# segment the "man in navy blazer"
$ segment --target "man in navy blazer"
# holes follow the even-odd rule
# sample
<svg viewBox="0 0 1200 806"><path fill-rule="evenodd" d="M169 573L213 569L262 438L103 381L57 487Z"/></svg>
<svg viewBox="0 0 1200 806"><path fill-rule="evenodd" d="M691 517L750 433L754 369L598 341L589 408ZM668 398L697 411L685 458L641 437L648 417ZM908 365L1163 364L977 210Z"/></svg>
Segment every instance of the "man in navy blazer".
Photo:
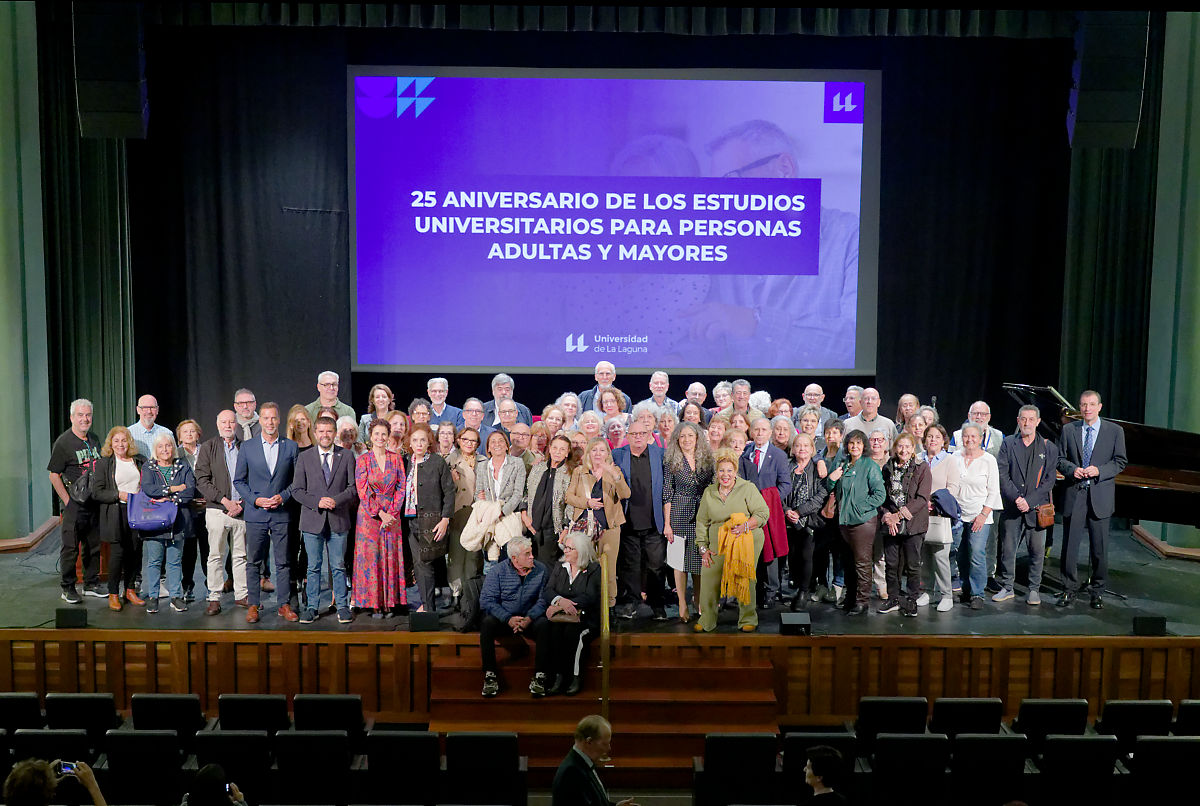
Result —
<svg viewBox="0 0 1200 806"><path fill-rule="evenodd" d="M760 491L772 487L777 489L782 503L790 493L792 482L788 457L781 449L771 443L771 425L767 418L759 417L751 425L751 440L747 445L739 461L739 475L757 486ZM770 608L779 597L781 592L780 576L781 558L777 558L767 565L760 557L758 578L759 594L757 600L763 608Z"/></svg>
<svg viewBox="0 0 1200 806"><path fill-rule="evenodd" d="M278 404L268 402L261 405L259 411L260 436L243 442L240 448L233 483L244 503L247 538L247 580L249 604L246 617L248 623L258 623L260 604L260 565L265 559L268 542L273 547L275 570L276 597L279 604L278 615L289 622L300 620L290 602L290 574L288 546L288 515L283 505L291 498L290 489L299 448L295 442L279 434L280 417Z"/></svg>
<svg viewBox="0 0 1200 806"><path fill-rule="evenodd" d="M621 528L620 546L618 554L618 616L629 619L636 618L642 601L643 579L647 579L646 601L656 620L666 620L663 585L661 579L666 560L666 541L663 535L664 523L662 494L664 450L651 442L651 428L646 418L634 418L627 433L628 444L613 450L613 462L623 473L631 491L630 497L623 502L627 520Z"/></svg>
<svg viewBox="0 0 1200 806"><path fill-rule="evenodd" d="M1086 529L1090 544L1091 578L1089 588L1092 609L1100 609L1107 575L1106 545L1110 519L1115 507L1115 477L1125 468L1127 461L1124 433L1119 425L1099 419L1102 403L1099 393L1089 390L1080 395L1081 420L1065 424L1060 435L1058 469L1066 479L1063 503L1064 538L1060 562L1065 592L1060 595L1057 605L1065 608L1073 603L1080 587L1077 571L1076 555Z"/></svg>
<svg viewBox="0 0 1200 806"><path fill-rule="evenodd" d="M301 507L300 526L308 561L305 606L300 616L300 623L311 623L318 618L324 553L329 550L333 599L336 607L339 623L350 623L354 619L348 603L345 569L346 540L351 524L351 505L357 494L355 483L355 461L353 452L334 444L336 421L329 416L317 418L315 426L316 447L301 454L297 460L291 494Z"/></svg>

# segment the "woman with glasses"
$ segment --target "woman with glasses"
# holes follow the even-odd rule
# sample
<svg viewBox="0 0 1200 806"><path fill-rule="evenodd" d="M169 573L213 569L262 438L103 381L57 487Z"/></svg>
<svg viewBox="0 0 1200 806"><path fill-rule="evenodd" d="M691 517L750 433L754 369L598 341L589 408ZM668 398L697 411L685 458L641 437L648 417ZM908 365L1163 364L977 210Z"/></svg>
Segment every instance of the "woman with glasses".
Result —
<svg viewBox="0 0 1200 806"><path fill-rule="evenodd" d="M583 532L572 532L563 539L563 559L551 567L540 598L546 614L538 619L543 622L532 630L537 640L534 678L530 685L530 692L535 696L562 694L572 697L581 691L588 646L599 633L602 602L600 566L591 539Z"/></svg>
<svg viewBox="0 0 1200 806"><path fill-rule="evenodd" d="M463 548L460 541L461 534L470 517L475 496L475 479L480 438L478 430L466 425L458 434L456 448L452 450L446 460L455 486L454 513L450 521L447 566L447 574L453 597L454 609L460 609L463 583L482 574L482 554L478 551L469 551Z"/></svg>

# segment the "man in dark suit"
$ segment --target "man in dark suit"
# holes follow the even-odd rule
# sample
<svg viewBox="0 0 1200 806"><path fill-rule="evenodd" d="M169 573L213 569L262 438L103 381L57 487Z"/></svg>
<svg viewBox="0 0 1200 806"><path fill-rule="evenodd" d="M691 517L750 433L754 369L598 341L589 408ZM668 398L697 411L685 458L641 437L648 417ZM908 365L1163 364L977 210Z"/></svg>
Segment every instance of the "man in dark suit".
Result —
<svg viewBox="0 0 1200 806"><path fill-rule="evenodd" d="M276 597L279 604L278 615L287 621L296 622L299 618L290 602L290 574L288 548L288 514L283 505L292 497L290 491L298 449L295 442L279 434L280 417L278 403L262 403L259 411L260 437L244 441L239 451L234 478L234 486L243 500L247 534L247 580L249 604L246 617L247 623L257 623L259 619L260 599L259 564L264 561L268 542L274 549Z"/></svg>
<svg viewBox="0 0 1200 806"><path fill-rule="evenodd" d="M771 422L763 416L751 423L751 441L746 445L739 462L739 476L755 484L761 492L768 488L776 488L781 502L787 500L792 484L788 456L771 442ZM760 608L771 608L781 595L781 557L772 555L770 562L760 559L757 577L758 593L757 599ZM764 544L764 556L769 548Z"/></svg>
<svg viewBox="0 0 1200 806"><path fill-rule="evenodd" d="M300 527L308 560L306 592L306 605L300 617L300 623L312 623L318 617L324 552L328 547L331 569L332 592L339 623L350 623L354 619L348 603L345 570L346 539L351 525L350 507L357 494L355 483L355 465L353 452L334 444L336 421L329 416L317 418L315 429L316 447L299 455L290 494L301 506Z"/></svg>
<svg viewBox="0 0 1200 806"><path fill-rule="evenodd" d="M609 722L599 715L588 715L580 720L574 734L574 745L557 769L552 786L552 806L638 806L632 797L618 802L610 799L606 788L599 777L596 765L608 759L611 747L612 728Z"/></svg>
<svg viewBox="0 0 1200 806"><path fill-rule="evenodd" d="M1058 448L1038 435L1037 428L1041 421L1039 408L1027 404L1018 411L1018 433L1003 438L997 461L1004 516L1001 525L1000 548L996 576L1000 589L991 599L996 602L1012 599L1016 560L1016 548L1022 533L1027 534L1030 563L1027 605L1034 606L1040 605L1040 588L1045 552L1046 531L1037 524L1037 506L1049 503L1055 482L1058 463Z"/></svg>
<svg viewBox="0 0 1200 806"><path fill-rule="evenodd" d="M1061 557L1061 570L1065 590L1056 604L1062 608L1073 604L1080 586L1077 571L1076 554L1086 528L1090 543L1091 580L1089 584L1090 606L1095 609L1103 608L1102 597L1107 575L1106 545L1110 519L1115 507L1115 477L1125 468L1127 461L1124 433L1119 425L1099 419L1102 403L1099 392L1088 390L1080 395L1081 420L1065 424L1060 435L1058 469L1066 478L1063 506L1064 534Z"/></svg>
<svg viewBox="0 0 1200 806"><path fill-rule="evenodd" d="M636 416L644 404L639 404L627 434L628 444L613 450L613 462L622 472L631 490L631 496L623 502L627 520L621 529L617 576L619 589L617 615L631 620L636 617L642 601L643 579L647 580L646 599L655 620L666 621L663 585L660 578L666 562L666 546L662 495L664 450L651 442L651 417Z"/></svg>

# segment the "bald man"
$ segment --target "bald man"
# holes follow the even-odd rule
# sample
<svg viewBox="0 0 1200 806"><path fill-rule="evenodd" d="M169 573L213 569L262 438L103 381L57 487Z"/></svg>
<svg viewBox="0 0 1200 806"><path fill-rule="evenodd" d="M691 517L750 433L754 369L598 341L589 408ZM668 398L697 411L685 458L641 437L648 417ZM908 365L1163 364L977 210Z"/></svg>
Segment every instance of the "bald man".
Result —
<svg viewBox="0 0 1200 806"><path fill-rule="evenodd" d="M825 393L820 385L815 383L811 383L805 387L802 396L805 405L811 405L820 409L820 418L818 426L818 432L823 432L825 424L830 420L838 419L836 412L824 406ZM798 430L799 427L799 413L803 406L795 406L793 412L793 420Z"/></svg>
<svg viewBox="0 0 1200 806"><path fill-rule="evenodd" d="M140 454L145 457L154 457L153 445L158 436L165 434L174 438L173 433L168 429L156 423L159 412L158 402L153 395L143 395L138 399L136 411L139 419L133 424L128 427Z"/></svg>
<svg viewBox="0 0 1200 806"><path fill-rule="evenodd" d="M858 415L848 418L845 422L845 434L857 429L868 435L876 429L882 430L888 439L888 448L894 442L898 432L894 421L878 413L881 400L879 391L871 386L862 391L859 401L862 409Z"/></svg>

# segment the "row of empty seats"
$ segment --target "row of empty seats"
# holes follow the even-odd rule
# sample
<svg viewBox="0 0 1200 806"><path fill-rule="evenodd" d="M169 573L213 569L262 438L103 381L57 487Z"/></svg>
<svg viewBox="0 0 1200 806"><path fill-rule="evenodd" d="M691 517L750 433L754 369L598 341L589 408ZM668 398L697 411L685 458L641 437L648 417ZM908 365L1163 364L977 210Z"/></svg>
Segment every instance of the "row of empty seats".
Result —
<svg viewBox="0 0 1200 806"><path fill-rule="evenodd" d="M1107 701L1094 725L1088 726L1088 702L1081 699L1023 700L1015 720L1005 724L1003 702L998 698L942 698L935 701L931 712L927 699L919 697L866 697L860 701L857 720L838 729L774 734L710 734L706 739L704 757L694 759L694 788L696 805L803 803L811 793L803 774L809 748L821 745L836 748L846 762L840 789L862 803L917 804L961 797L985 804L1022 800L1028 803L1053 803L1069 797L1091 803L1124 803L1130 793L1164 794L1180 790L1200 766L1200 701L1182 701L1177 711L1171 701Z"/></svg>
<svg viewBox="0 0 1200 806"><path fill-rule="evenodd" d="M92 763L109 803L177 805L196 770L208 763L220 764L254 804L324 804L373 803L402 804L525 804L527 760L520 756L516 733L437 733L425 731L376 730L364 716L358 695L295 695L290 715L284 695L220 695L216 719L205 718L197 695L136 694L132 700L131 719L123 722L111 695L46 694L44 712L34 694L0 694L0 760L5 774L10 764L28 758L82 760Z"/></svg>

